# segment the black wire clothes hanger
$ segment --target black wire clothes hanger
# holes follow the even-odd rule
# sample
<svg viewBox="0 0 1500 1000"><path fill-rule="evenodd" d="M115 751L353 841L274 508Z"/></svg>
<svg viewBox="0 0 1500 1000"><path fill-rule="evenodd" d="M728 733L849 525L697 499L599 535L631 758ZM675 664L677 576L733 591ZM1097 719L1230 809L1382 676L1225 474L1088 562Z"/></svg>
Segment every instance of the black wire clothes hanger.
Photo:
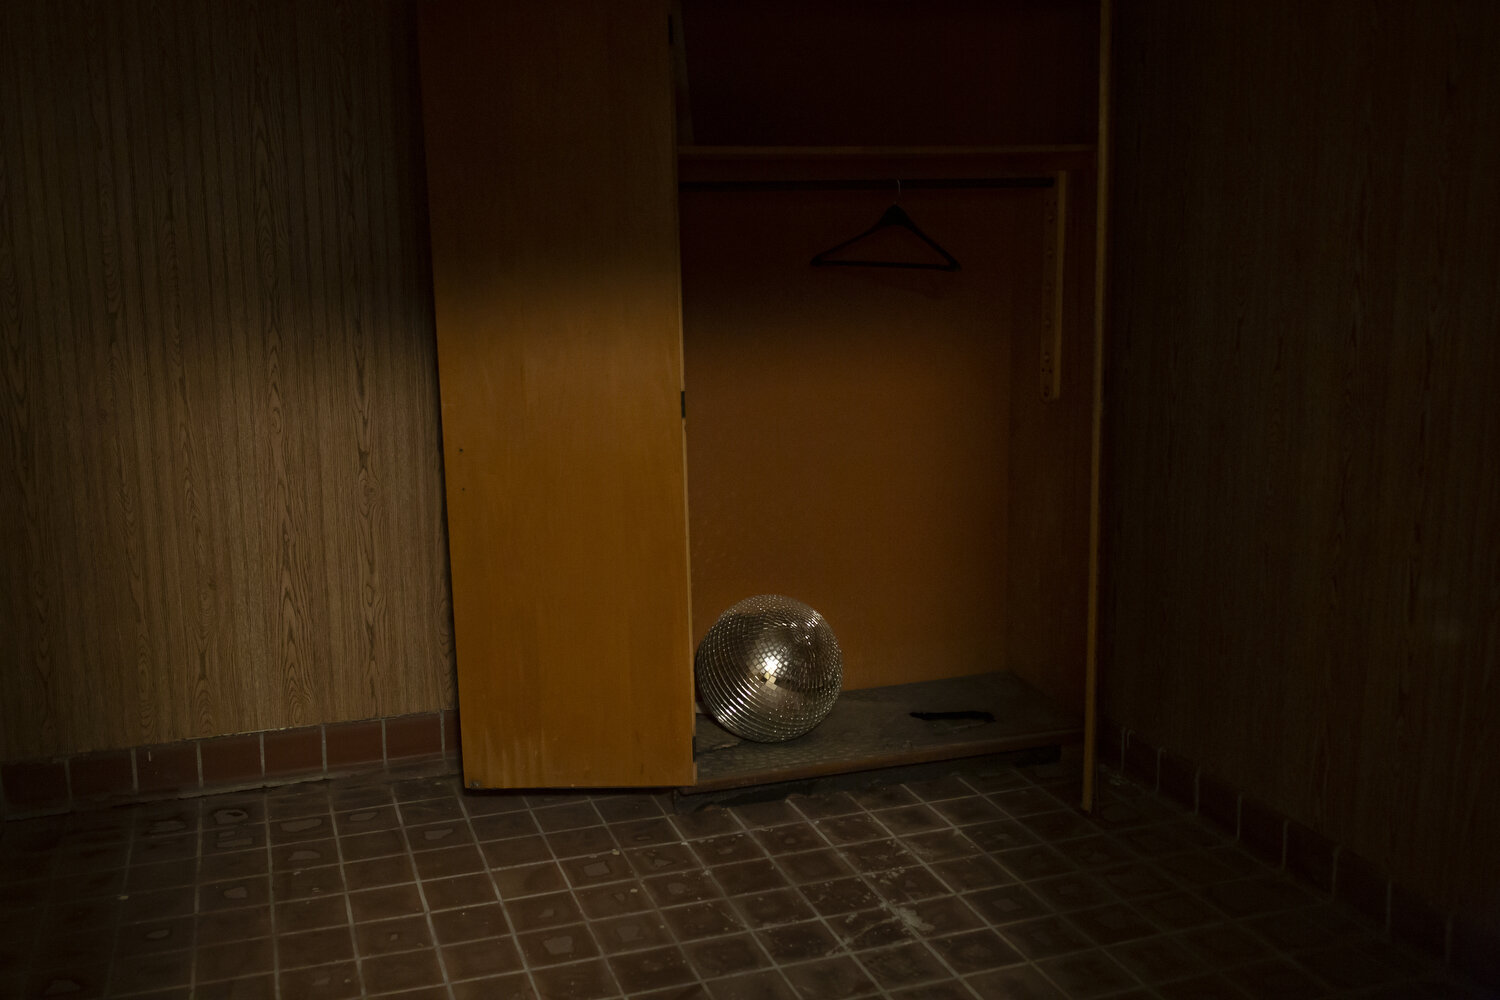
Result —
<svg viewBox="0 0 1500 1000"><path fill-rule="evenodd" d="M893 201L874 225L863 232L817 254L811 260L812 266L875 267L932 270L954 272L960 269L960 262L935 241L921 230L899 204ZM836 258L832 257L878 232L890 228L904 229L914 235L944 259L942 263L870 259ZM900 195L900 180L897 184L897 199Z"/></svg>

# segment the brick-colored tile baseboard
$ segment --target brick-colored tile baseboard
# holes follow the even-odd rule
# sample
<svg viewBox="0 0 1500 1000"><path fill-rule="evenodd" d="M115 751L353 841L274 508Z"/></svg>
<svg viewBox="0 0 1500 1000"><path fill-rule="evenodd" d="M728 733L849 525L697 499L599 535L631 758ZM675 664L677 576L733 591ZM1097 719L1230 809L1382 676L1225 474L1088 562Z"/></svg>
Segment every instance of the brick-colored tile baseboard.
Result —
<svg viewBox="0 0 1500 1000"><path fill-rule="evenodd" d="M1246 795L1187 758L1149 742L1142 735L1106 718L1100 724L1097 761L1192 809L1237 837L1249 851L1293 874L1321 892L1353 906L1376 923L1392 939L1429 954L1440 956L1452 967L1486 985L1500 988L1500 930L1483 926L1463 913L1444 913L1407 888L1394 882L1378 866L1303 824Z"/></svg>
<svg viewBox="0 0 1500 1000"><path fill-rule="evenodd" d="M34 760L14 761L0 765L0 817L12 819L143 799L180 796L301 781L316 776L378 770L398 764L404 768L423 761L456 766L458 751L456 710L441 711L181 741L173 743Z"/></svg>

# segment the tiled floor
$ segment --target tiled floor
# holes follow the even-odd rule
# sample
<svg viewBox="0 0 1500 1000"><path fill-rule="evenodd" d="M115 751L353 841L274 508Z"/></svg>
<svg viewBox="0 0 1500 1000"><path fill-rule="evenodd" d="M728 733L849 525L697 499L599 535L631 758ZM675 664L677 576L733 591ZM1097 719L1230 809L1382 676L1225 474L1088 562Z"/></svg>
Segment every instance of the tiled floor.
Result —
<svg viewBox="0 0 1500 1000"><path fill-rule="evenodd" d="M1030 769L971 764L924 782L675 815L667 797L626 793L589 796L464 794L455 777L344 780L8 823L0 836L0 995L13 996L570 998L657 997L678 1000L781 1000L879 996L910 1000L1061 997L1258 998L1478 996L1425 960L1393 947L1357 917L1273 872L1188 814L1111 777L1093 819L1076 812L1077 770L1066 764Z"/></svg>

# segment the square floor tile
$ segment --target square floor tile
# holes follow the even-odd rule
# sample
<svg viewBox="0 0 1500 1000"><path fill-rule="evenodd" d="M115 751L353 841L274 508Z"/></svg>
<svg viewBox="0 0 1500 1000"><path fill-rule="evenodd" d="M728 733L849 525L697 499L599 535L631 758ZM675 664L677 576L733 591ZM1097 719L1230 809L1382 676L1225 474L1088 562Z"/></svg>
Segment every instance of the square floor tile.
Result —
<svg viewBox="0 0 1500 1000"><path fill-rule="evenodd" d="M826 846L827 843L811 824L805 821L756 830L753 835L768 854L775 855L808 850Z"/></svg>
<svg viewBox="0 0 1500 1000"><path fill-rule="evenodd" d="M1163 983L1205 974L1212 971L1200 956L1194 954L1170 937L1159 936L1139 939L1116 945L1106 949L1113 959L1144 983Z"/></svg>
<svg viewBox="0 0 1500 1000"><path fill-rule="evenodd" d="M555 857L562 859L583 855L595 855L616 850L618 846L609 827L600 825L546 832L543 836L548 848Z"/></svg>
<svg viewBox="0 0 1500 1000"><path fill-rule="evenodd" d="M1065 1000L1065 996L1056 986L1033 966L1021 965L975 974L966 979L968 986L979 1000Z"/></svg>
<svg viewBox="0 0 1500 1000"><path fill-rule="evenodd" d="M685 944L683 948L690 962L704 980L713 979L767 966L771 961L752 934L738 934Z"/></svg>
<svg viewBox="0 0 1500 1000"><path fill-rule="evenodd" d="M510 924L501 905L496 902L455 908L430 914L431 925L440 943L449 944L480 938L493 938L510 932Z"/></svg>
<svg viewBox="0 0 1500 1000"><path fill-rule="evenodd" d="M610 956L608 962L622 990L628 993L638 993L693 981L696 977L681 949L675 945L653 949Z"/></svg>
<svg viewBox="0 0 1500 1000"><path fill-rule="evenodd" d="M414 883L352 892L347 895L350 909L356 922L385 919L423 912L422 896Z"/></svg>
<svg viewBox="0 0 1500 1000"><path fill-rule="evenodd" d="M656 905L667 906L721 897L723 893L712 876L701 870L689 870L642 879L643 883Z"/></svg>
<svg viewBox="0 0 1500 1000"><path fill-rule="evenodd" d="M517 943L531 968L573 962L594 957L601 952L588 927L583 924L572 924L538 931L517 933Z"/></svg>
<svg viewBox="0 0 1500 1000"><path fill-rule="evenodd" d="M812 918L816 915L806 899L790 888L734 897L732 902L750 927L761 927ZM863 889L869 898L878 901L867 889Z"/></svg>
<svg viewBox="0 0 1500 1000"><path fill-rule="evenodd" d="M386 920L362 923L355 927L356 948L361 956L379 955L433 947L433 938L426 915L410 915Z"/></svg>
<svg viewBox="0 0 1500 1000"><path fill-rule="evenodd" d="M347 926L337 926L324 929L287 934L278 934L276 941L277 961L282 969L325 964L329 962L355 958L352 936Z"/></svg>
<svg viewBox="0 0 1500 1000"><path fill-rule="evenodd" d="M843 1000L877 993L878 989L862 968L849 956L839 956L834 958L804 963L783 969L784 974L803 1000Z"/></svg>
<svg viewBox="0 0 1500 1000"><path fill-rule="evenodd" d="M678 940L685 942L705 937L716 936L744 929L744 923L727 900L711 900L662 910L661 914L671 927Z"/></svg>
<svg viewBox="0 0 1500 1000"><path fill-rule="evenodd" d="M580 919L579 905L572 893L556 893L505 901L504 907L517 932L534 930L574 922Z"/></svg>
<svg viewBox="0 0 1500 1000"><path fill-rule="evenodd" d="M619 994L619 988L609 967L600 959L533 970L532 977L539 991L546 997L565 997L571 1000L599 1000Z"/></svg>
<svg viewBox="0 0 1500 1000"><path fill-rule="evenodd" d="M316 997L320 1000L344 1000L361 996L363 992L359 970L354 962L350 961L295 969L281 969L278 975L282 997Z"/></svg>
<svg viewBox="0 0 1500 1000"><path fill-rule="evenodd" d="M430 950L424 950L369 957L362 960L361 968L366 982L377 988L388 992L437 984L442 981L442 974L436 953Z"/></svg>
<svg viewBox="0 0 1500 1000"><path fill-rule="evenodd" d="M240 980L273 971L273 949L270 939L258 939L253 941L239 941L226 944L201 945L196 949L194 975L197 982L210 982L229 979Z"/></svg>
<svg viewBox="0 0 1500 1000"><path fill-rule="evenodd" d="M806 922L768 927L757 932L757 938L774 961L784 964L805 961L834 954L842 948L841 943L821 921Z"/></svg>
<svg viewBox="0 0 1500 1000"><path fill-rule="evenodd" d="M534 835L482 843L480 850L490 868L500 868L538 863L553 860L554 854L546 839L539 835Z"/></svg>
<svg viewBox="0 0 1500 1000"><path fill-rule="evenodd" d="M700 868L705 864L714 864L739 858L722 857L714 859L706 854L703 845L716 842L720 843L747 840L744 834L697 842L693 848L681 843L666 843L626 849L625 856L629 863L628 873L631 868L642 877L663 874L674 871Z"/></svg>
<svg viewBox="0 0 1500 1000"><path fill-rule="evenodd" d="M802 883L828 880L854 874L853 870L835 850L828 848L780 855L777 859L777 864L782 872L795 882Z"/></svg>
<svg viewBox="0 0 1500 1000"><path fill-rule="evenodd" d="M1090 947L1092 943L1084 934L1060 917L1053 915L1003 926L1001 930L1006 940L1013 944L1027 958L1035 961Z"/></svg>
<svg viewBox="0 0 1500 1000"><path fill-rule="evenodd" d="M913 926L926 936L941 936L964 930L976 929L984 923L975 910L960 898L953 896L942 896L937 898L915 901L903 906L903 914L911 914Z"/></svg>
<svg viewBox="0 0 1500 1000"><path fill-rule="evenodd" d="M636 914L629 914L591 922L590 927L597 942L605 955L672 943L673 937L667 926L667 919L673 911L652 911Z"/></svg>
<svg viewBox="0 0 1500 1000"><path fill-rule="evenodd" d="M714 1000L797 1000L798 994L778 969L767 969L709 981L705 984Z"/></svg>
<svg viewBox="0 0 1500 1000"><path fill-rule="evenodd" d="M320 929L336 925L342 926L348 922L348 907L345 896L341 895L301 899L275 904L274 911L277 933L283 934ZM238 911L220 911L231 914Z"/></svg>
<svg viewBox="0 0 1500 1000"><path fill-rule="evenodd" d="M456 982L452 985L453 995L456 1000L536 1000L537 996L530 975L522 971L501 975L496 975Z"/></svg>
<svg viewBox="0 0 1500 1000"><path fill-rule="evenodd" d="M1266 866L1197 818L1105 771L1095 814L1077 813L1078 765L1017 769L969 761L936 780L678 813L668 796L632 792L475 795L461 791L455 776L404 772L13 822L0 829L0 993L176 997L407 996L532 1000L548 995L597 1000L629 994L642 1000L813 1000L880 995L895 1000L981 1000L1038 997L1298 997L1345 990L1378 999L1459 996L1439 964L1390 947L1374 923Z"/></svg>
<svg viewBox="0 0 1500 1000"><path fill-rule="evenodd" d="M667 817L611 824L609 830L620 847L646 846L676 841L680 839L680 834Z"/></svg>
<svg viewBox="0 0 1500 1000"><path fill-rule="evenodd" d="M715 866L710 871L714 880L726 895L733 896L756 892L761 892L788 885L788 880L781 867L769 859L761 859Z"/></svg>
<svg viewBox="0 0 1500 1000"><path fill-rule="evenodd" d="M825 916L870 908L881 904L881 899L863 878L848 877L803 885L799 887L801 895L818 913Z"/></svg>
<svg viewBox="0 0 1500 1000"><path fill-rule="evenodd" d="M569 883L576 889L633 878L632 868L624 857L616 852L574 857L561 860L559 864Z"/></svg>
<svg viewBox="0 0 1500 1000"><path fill-rule="evenodd" d="M450 979L455 981L518 971L523 967L522 957L513 938L504 937L495 939L485 939L444 946L442 950L443 958Z"/></svg>
<svg viewBox="0 0 1500 1000"><path fill-rule="evenodd" d="M650 909L654 906L650 896L638 882L628 881L578 890L573 896L582 912L592 920Z"/></svg>
<svg viewBox="0 0 1500 1000"><path fill-rule="evenodd" d="M950 974L945 964L936 957L931 950L919 943L911 942L875 950L863 952L857 956L859 962L874 980L884 989L891 990L912 986L923 982L947 978Z"/></svg>
<svg viewBox="0 0 1500 1000"><path fill-rule="evenodd" d="M933 939L929 943L954 971L963 975L1018 963L1023 958L1010 943L993 930L979 929L945 937Z"/></svg>
<svg viewBox="0 0 1500 1000"><path fill-rule="evenodd" d="M1139 984L1134 976L1103 951L1091 950L1052 958L1038 962L1036 966L1071 998L1083 1000L1117 994Z"/></svg>
<svg viewBox="0 0 1500 1000"><path fill-rule="evenodd" d="M825 921L849 951L856 952L882 947L916 939L919 934L906 913L895 912L883 909L858 911L826 917ZM923 935L930 933L924 930Z"/></svg>

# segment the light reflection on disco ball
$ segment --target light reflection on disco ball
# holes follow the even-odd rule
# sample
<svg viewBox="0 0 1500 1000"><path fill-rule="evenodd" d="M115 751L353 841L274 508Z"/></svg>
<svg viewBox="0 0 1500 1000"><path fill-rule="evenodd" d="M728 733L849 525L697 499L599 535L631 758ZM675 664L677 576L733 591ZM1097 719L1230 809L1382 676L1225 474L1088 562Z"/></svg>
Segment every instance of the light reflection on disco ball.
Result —
<svg viewBox="0 0 1500 1000"><path fill-rule="evenodd" d="M779 595L760 595L740 601L723 613L706 635L695 655L695 674L701 698L714 720L728 732L759 743L789 740L810 731L830 713L842 687L842 654L832 629L817 611L797 600Z"/></svg>

